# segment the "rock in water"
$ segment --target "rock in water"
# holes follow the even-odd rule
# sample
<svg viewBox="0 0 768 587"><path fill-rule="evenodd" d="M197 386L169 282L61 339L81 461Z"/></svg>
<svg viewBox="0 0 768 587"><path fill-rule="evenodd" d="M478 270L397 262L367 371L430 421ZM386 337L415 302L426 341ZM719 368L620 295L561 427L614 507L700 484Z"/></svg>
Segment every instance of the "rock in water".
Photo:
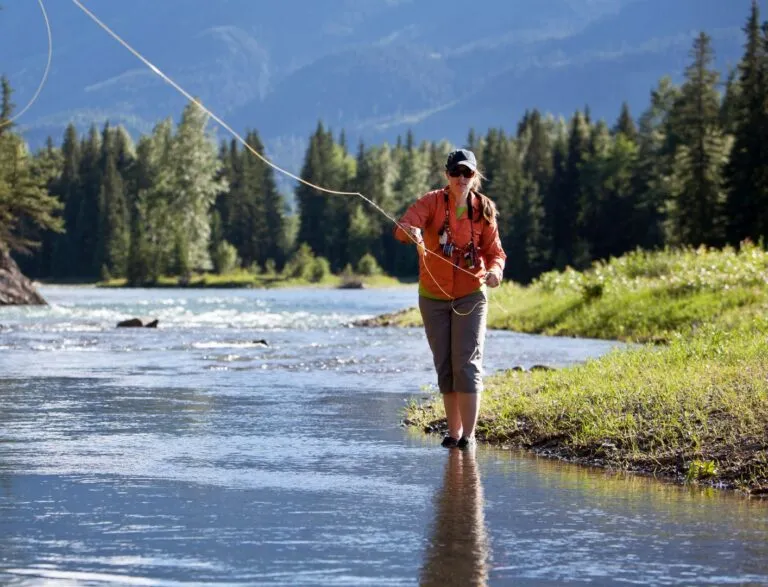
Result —
<svg viewBox="0 0 768 587"><path fill-rule="evenodd" d="M4 250L0 246L0 305L43 305L48 304L36 290L31 281L22 274L17 265L8 252Z"/></svg>
<svg viewBox="0 0 768 587"><path fill-rule="evenodd" d="M157 328L158 324L158 319L143 318L132 318L130 319L124 320L117 323L117 327L136 327Z"/></svg>

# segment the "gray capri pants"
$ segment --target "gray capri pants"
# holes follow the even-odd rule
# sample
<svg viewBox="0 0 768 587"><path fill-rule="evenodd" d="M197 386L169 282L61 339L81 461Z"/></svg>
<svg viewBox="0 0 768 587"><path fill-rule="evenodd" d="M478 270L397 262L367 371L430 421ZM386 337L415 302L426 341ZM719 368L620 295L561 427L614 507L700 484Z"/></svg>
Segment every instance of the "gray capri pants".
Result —
<svg viewBox="0 0 768 587"><path fill-rule="evenodd" d="M434 365L437 373L439 390L442 394L454 391L465 393L479 393L483 390L482 373L482 364L487 317L487 298L485 290L481 290L453 301L454 313L451 300L434 300L419 295L419 308L423 321L428 342L433 355Z"/></svg>

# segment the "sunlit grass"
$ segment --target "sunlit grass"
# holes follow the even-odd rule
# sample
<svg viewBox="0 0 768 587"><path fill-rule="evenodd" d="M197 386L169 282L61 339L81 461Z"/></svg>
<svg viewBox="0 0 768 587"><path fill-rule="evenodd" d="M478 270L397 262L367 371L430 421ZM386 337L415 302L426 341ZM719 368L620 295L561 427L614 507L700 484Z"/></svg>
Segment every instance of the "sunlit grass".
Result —
<svg viewBox="0 0 768 587"><path fill-rule="evenodd" d="M758 320L751 327L727 330L707 325L692 337L677 335L667 347L647 346L639 349L615 351L579 366L553 371L532 372L510 371L488 378L477 433L489 441L531 447L556 447L558 456L595 459L608 465L688 478L710 477L728 485L768 489L768 437L768 321ZM441 402L435 401L423 406L410 404L407 417L416 426L428 427L444 417Z"/></svg>
<svg viewBox="0 0 768 587"><path fill-rule="evenodd" d="M745 245L740 251L705 249L653 252L634 252L606 263L596 263L589 271L581 272L570 270L546 273L527 288L509 282L489 292L489 327L524 332L642 342L667 340L677 333L690 333L703 324L717 324L724 328L734 328L768 312L768 253L753 245ZM399 314L395 323L411 326L422 324L418 311Z"/></svg>
<svg viewBox="0 0 768 587"><path fill-rule="evenodd" d="M510 371L487 379L477 434L490 441L532 448L547 454L628 470L637 470L690 481L701 481L758 492L768 491L768 253L747 245L740 251L689 250L677 252L633 253L583 272L548 273L528 288L509 284L491 292L489 326L517 331L666 343L613 351L604 357L562 370L537 372ZM441 401L437 398L422 405L412 401L405 416L412 425L429 429L441 428L444 418Z"/></svg>

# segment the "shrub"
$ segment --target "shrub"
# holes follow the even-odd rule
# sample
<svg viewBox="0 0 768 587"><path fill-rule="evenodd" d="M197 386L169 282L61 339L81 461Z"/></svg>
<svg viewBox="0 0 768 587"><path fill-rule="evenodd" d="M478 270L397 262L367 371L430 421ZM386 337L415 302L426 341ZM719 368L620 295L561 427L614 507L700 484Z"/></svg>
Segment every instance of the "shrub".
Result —
<svg viewBox="0 0 768 587"><path fill-rule="evenodd" d="M357 268L356 270L359 275L368 276L373 276L381 274L382 270L374 256L369 253L367 253L361 257L357 264Z"/></svg>
<svg viewBox="0 0 768 587"><path fill-rule="evenodd" d="M315 256L310 247L306 243L302 243L286 264L284 271L284 275L288 278L305 279L309 279L315 259Z"/></svg>
<svg viewBox="0 0 768 587"><path fill-rule="evenodd" d="M311 267L310 272L308 277L310 282L316 283L321 281L331 273L329 261L323 257L316 257Z"/></svg>
<svg viewBox="0 0 768 587"><path fill-rule="evenodd" d="M231 272L237 267L238 267L240 262L236 248L231 244L225 240L220 242L217 246L212 259L215 272L219 274L225 274Z"/></svg>

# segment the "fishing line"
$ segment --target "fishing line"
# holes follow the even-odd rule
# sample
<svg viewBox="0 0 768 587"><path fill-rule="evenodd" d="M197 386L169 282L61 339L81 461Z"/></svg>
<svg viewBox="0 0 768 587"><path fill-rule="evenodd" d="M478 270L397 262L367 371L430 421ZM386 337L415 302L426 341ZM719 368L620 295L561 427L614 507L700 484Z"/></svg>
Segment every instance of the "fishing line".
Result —
<svg viewBox="0 0 768 587"><path fill-rule="evenodd" d="M238 133L229 125L146 58L88 9L78 0L71 0L75 5L95 23L157 75L205 113L229 133L249 151L267 165L279 172L315 190L329 194L343 196L357 196L363 199L401 229L414 243L418 245L416 238L393 217L373 201L360 192L350 192L331 189L314 184L286 170L269 160L255 149ZM443 294L451 300L451 306L454 312L462 316L470 315L480 302L478 302L468 314L461 314L453 306L454 299L437 283L427 265L425 256L423 265ZM441 255L427 249L424 249L427 254L432 255L457 269L475 278L475 274L463 268Z"/></svg>
<svg viewBox="0 0 768 587"><path fill-rule="evenodd" d="M52 32L49 19L44 5L43 0L37 0L41 10L47 31L48 45L48 54L46 66L42 78L38 87L32 98L26 106L17 114L8 120L0 122L0 129L9 125L26 113L39 97L47 81L51 66L53 47Z"/></svg>

